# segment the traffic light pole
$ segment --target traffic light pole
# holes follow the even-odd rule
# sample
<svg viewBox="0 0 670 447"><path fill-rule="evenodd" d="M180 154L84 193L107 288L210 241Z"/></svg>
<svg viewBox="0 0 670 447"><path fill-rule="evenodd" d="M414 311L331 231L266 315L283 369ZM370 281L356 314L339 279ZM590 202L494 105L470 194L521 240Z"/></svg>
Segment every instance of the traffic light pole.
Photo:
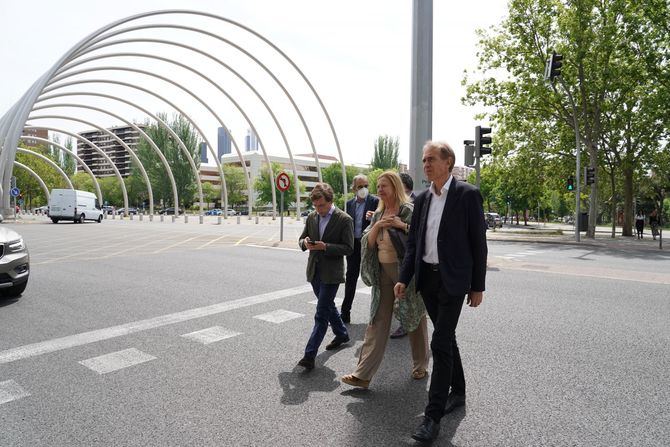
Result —
<svg viewBox="0 0 670 447"><path fill-rule="evenodd" d="M575 103L569 90L566 86L561 76L556 76L567 95L573 111L574 129L575 130L576 146L575 152L576 158L576 166L575 189L576 194L575 217L575 238L576 242L580 242L580 234L579 227L581 214L580 210L580 139L579 126L577 118L577 113Z"/></svg>

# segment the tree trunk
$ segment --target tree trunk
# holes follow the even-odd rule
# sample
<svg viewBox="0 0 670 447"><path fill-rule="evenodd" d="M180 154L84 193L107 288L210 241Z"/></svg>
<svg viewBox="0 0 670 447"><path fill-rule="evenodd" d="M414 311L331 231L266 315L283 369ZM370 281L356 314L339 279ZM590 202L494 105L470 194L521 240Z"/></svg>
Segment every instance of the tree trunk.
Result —
<svg viewBox="0 0 670 447"><path fill-rule="evenodd" d="M623 168L624 180L624 205L623 214L624 218L622 232L622 236L633 236L632 230L633 222L633 169L627 166Z"/></svg>
<svg viewBox="0 0 670 447"><path fill-rule="evenodd" d="M610 172L610 176L612 199L612 227L611 238L615 238L616 236L617 207L618 205L616 198L616 185L615 180L614 169Z"/></svg>

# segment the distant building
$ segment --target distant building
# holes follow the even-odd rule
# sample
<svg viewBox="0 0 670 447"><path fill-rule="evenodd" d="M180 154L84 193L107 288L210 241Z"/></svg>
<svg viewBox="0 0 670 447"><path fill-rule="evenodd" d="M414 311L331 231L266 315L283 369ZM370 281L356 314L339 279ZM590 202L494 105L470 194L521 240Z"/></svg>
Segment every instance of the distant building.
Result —
<svg viewBox="0 0 670 447"><path fill-rule="evenodd" d="M201 142L199 147L200 151L200 159L201 163L206 163L208 162L207 151L207 143L203 142Z"/></svg>
<svg viewBox="0 0 670 447"><path fill-rule="evenodd" d="M223 127L218 127L218 148L217 153L219 161L223 155L231 153L231 139L230 132Z"/></svg>
<svg viewBox="0 0 670 447"><path fill-rule="evenodd" d="M467 181L468 178L471 173L475 171L475 169L470 167L462 166L454 166L453 171L452 169L452 174L457 180L462 181Z"/></svg>
<svg viewBox="0 0 670 447"><path fill-rule="evenodd" d="M252 130L248 129L247 134L245 138L245 151L248 152L253 152L258 151L259 146L258 145L258 139L256 135Z"/></svg>
<svg viewBox="0 0 670 447"><path fill-rule="evenodd" d="M92 130L79 133L79 135L87 139L96 145L110 157L123 177L130 175L131 158L127 151L118 141L107 134L97 130ZM91 170L96 177L104 177L114 175L114 171L105 159L96 151L93 148L79 140L77 144L77 154ZM130 126L119 126L107 129L115 135L128 146L135 152L140 139L140 133ZM144 131L147 125L139 124L135 125Z"/></svg>
<svg viewBox="0 0 670 447"><path fill-rule="evenodd" d="M29 129L23 129L22 134L23 136L43 138L44 139L48 139L48 130L43 128L31 128ZM28 146L33 147L42 146L46 146L46 143L32 139L28 138L26 139L21 139L22 142Z"/></svg>

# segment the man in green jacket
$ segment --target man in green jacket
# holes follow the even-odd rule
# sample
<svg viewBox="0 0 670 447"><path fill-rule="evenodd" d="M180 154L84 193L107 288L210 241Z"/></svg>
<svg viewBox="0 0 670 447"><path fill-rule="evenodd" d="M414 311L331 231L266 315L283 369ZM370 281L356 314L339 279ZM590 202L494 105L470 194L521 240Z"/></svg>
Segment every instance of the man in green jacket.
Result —
<svg viewBox="0 0 670 447"><path fill-rule="evenodd" d="M335 305L334 300L340 284L345 282L344 257L353 252L353 219L347 214L333 205L333 189L326 183L318 183L309 195L315 210L307 217L304 229L299 240L300 249L310 251L306 272L309 281L317 298L314 326L305 350L304 356L297 364L308 370L314 369L316 355L330 324L335 337L326 347L327 351L336 349L350 340L347 330Z"/></svg>

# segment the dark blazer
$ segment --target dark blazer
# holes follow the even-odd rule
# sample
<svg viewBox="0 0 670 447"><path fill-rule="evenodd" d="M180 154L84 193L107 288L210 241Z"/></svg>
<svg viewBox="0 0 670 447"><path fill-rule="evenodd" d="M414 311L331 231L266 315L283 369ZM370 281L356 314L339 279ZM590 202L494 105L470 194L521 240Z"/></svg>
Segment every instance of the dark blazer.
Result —
<svg viewBox="0 0 670 447"><path fill-rule="evenodd" d="M365 206L363 215L362 230L363 232L369 226L370 221L365 218L365 214L369 211L376 211L379 202L379 198L369 193L365 201ZM355 212L356 208L355 204L357 198L355 197L346 202L346 212L352 219L356 218Z"/></svg>
<svg viewBox="0 0 670 447"><path fill-rule="evenodd" d="M484 291L487 257L486 229L481 194L477 188L467 183L458 181L454 178L449 188L438 234L438 253L440 274L448 295L462 296L470 291ZM426 222L432 193L428 189L418 194L414 202L414 211L407 242L406 254L400 272L399 281L407 285L415 275L417 292L421 290L421 265L425 247Z"/></svg>
<svg viewBox="0 0 670 447"><path fill-rule="evenodd" d="M326 243L326 251L310 251L306 272L308 281L311 282L314 276L317 263L319 264L320 278L322 283L329 284L345 283L344 257L353 252L353 219L336 207L324 231L323 237L319 237L319 224L318 215L315 210L308 215L304 229L299 239L299 246L303 251L307 250L304 240L307 236L314 241L320 240Z"/></svg>

